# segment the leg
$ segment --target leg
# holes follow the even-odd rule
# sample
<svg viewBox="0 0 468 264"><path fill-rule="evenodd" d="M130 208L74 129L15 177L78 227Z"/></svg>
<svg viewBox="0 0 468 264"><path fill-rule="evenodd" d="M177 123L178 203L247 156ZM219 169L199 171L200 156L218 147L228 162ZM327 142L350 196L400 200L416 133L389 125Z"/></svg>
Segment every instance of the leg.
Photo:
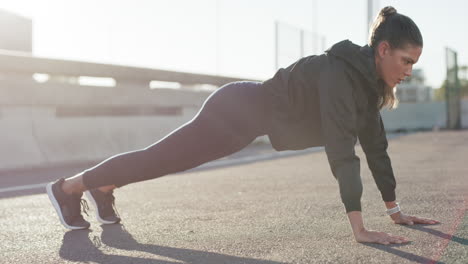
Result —
<svg viewBox="0 0 468 264"><path fill-rule="evenodd" d="M165 175L190 169L212 160L226 156L240 150L249 144L257 137L267 133L271 114L269 97L259 83L249 82L235 82L227 85L219 89L208 98L199 112L193 119L154 144L144 149L117 155L86 171L82 175L70 179L70 185L65 187L79 191L112 185L119 187L131 183L157 178Z"/></svg>

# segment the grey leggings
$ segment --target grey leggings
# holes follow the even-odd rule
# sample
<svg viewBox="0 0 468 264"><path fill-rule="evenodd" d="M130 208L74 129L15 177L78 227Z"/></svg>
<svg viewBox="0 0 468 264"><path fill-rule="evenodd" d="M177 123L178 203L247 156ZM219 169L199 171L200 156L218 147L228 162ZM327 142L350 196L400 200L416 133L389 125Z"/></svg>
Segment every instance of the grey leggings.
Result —
<svg viewBox="0 0 468 264"><path fill-rule="evenodd" d="M190 121L181 126L157 142L143 149L116 155L83 172L83 183L89 189L110 185L122 186L127 184L157 178L165 175L190 169L212 160L218 159L241 150L259 136L268 134L271 122L271 96L260 83L243 81L230 83L218 89L208 97L195 117Z"/></svg>

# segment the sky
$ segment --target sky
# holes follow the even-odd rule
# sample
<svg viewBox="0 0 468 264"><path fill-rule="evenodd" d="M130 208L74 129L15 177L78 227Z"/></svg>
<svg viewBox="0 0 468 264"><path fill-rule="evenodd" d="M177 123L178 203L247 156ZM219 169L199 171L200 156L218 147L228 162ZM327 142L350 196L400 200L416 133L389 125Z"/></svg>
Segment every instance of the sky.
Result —
<svg viewBox="0 0 468 264"><path fill-rule="evenodd" d="M323 37L326 48L343 39L348 39L359 45L367 44L367 0L196 0L48 0L0 0L0 8L33 20L33 56L125 65L262 80L270 78L275 73L275 20L311 32L315 31ZM445 46L457 50L459 64L468 64L468 35L463 33L468 25L468 1L460 0L435 1L425 0L375 0L375 4L381 7L392 5L401 13L411 17L420 28L424 39L423 53L415 68L422 68L426 76L427 84L435 88L439 88L445 77ZM284 37L283 41L295 50L296 42L292 37ZM281 60L279 66L285 67L296 59Z"/></svg>

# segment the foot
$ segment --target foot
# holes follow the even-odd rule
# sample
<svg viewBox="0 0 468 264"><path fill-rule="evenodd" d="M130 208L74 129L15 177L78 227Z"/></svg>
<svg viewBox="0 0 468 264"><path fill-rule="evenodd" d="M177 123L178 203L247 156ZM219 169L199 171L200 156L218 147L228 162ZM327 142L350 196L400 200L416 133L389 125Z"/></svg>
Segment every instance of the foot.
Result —
<svg viewBox="0 0 468 264"><path fill-rule="evenodd" d="M46 186L46 190L49 198L58 215L61 222L66 228L74 230L81 229L86 229L90 227L90 223L85 220L81 214L81 206L83 203L84 211L86 214L87 206L86 201L81 199L82 194L66 194L62 189L62 185L64 182L64 177L55 182L51 182Z"/></svg>
<svg viewBox="0 0 468 264"><path fill-rule="evenodd" d="M96 217L99 222L103 224L112 224L119 223L121 220L116 212L115 207L115 198L113 195L113 191L103 192L97 189L85 191L86 197L90 200L96 211Z"/></svg>

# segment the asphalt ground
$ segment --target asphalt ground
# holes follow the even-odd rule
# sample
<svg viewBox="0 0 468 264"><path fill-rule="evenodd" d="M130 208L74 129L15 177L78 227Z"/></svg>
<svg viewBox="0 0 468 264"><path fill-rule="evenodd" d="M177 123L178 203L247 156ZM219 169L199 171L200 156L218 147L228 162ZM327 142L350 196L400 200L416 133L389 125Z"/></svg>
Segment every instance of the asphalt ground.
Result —
<svg viewBox="0 0 468 264"><path fill-rule="evenodd" d="M402 245L381 245L355 242L340 198L337 184L332 175L324 152L320 150L291 153L276 157L268 148L258 151L251 150L254 155L232 157L233 161L123 187L115 192L117 206L123 220L122 224L102 226L94 218L94 211L85 217L91 222L91 230L69 231L62 227L41 185L45 180L71 175L79 171L80 167L38 171L38 177L31 176L34 172L21 171L0 174L0 263L195 263L199 264L220 263L428 263L468 263L468 131L453 131L416 133L395 138L390 141L389 151L397 181L397 198L404 213L439 220L442 224L406 226L394 225L384 213L385 208L371 175L360 147L355 148L360 157L364 192L362 198L363 215L366 228L408 237L413 241ZM28 184L31 189L13 189Z"/></svg>

